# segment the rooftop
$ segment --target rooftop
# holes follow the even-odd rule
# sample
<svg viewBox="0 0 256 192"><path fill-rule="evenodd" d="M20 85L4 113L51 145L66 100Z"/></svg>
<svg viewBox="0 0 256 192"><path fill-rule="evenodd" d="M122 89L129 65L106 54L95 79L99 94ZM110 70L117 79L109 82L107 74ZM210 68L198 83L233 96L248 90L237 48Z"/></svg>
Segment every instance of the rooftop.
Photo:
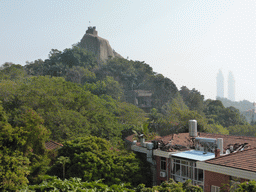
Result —
<svg viewBox="0 0 256 192"><path fill-rule="evenodd" d="M177 157L182 158L193 160L200 161L205 161L210 159L215 158L215 154L213 153L207 152L205 155L204 151L203 151L189 150L191 151L186 151L174 154L172 154L173 157Z"/></svg>
<svg viewBox="0 0 256 192"><path fill-rule="evenodd" d="M239 143L241 144L245 143L249 143L247 144L252 146L250 147L256 147L256 138L254 137L244 136L240 136L224 135L220 134L208 133L198 132L198 136L208 138L215 138L215 139L219 138L223 138L223 148L226 149L230 144L234 144ZM189 137L189 133L180 133L178 134L174 134L173 136L172 145L176 145L174 144L180 145L187 146L190 144ZM161 137L162 141L167 143L168 142L172 139L172 135L168 135L168 136Z"/></svg>
<svg viewBox="0 0 256 192"><path fill-rule="evenodd" d="M45 143L45 145L46 149L50 150L55 149L57 149L63 146L62 144L52 141L49 141Z"/></svg>
<svg viewBox="0 0 256 192"><path fill-rule="evenodd" d="M244 148L256 147L256 137L242 136L223 135L221 134L208 133L198 132L198 136L200 137L209 138L215 138L215 139L219 138L223 138L223 146L224 152L225 154L225 150L229 148L230 145L233 145L235 150L236 146L238 146L238 148L241 144L248 143L246 147ZM187 147L191 146L192 142L190 138L189 133L180 133L171 135L159 137L156 138L156 140L160 141L160 139L163 143L168 144L171 140L171 145L174 146L182 146ZM126 141L127 140L131 142L133 141L133 135L126 137Z"/></svg>
<svg viewBox="0 0 256 192"><path fill-rule="evenodd" d="M223 156L213 159L205 161L205 163L213 164L218 165L240 169L248 171L256 172L256 148L251 148L253 149L250 149L238 152Z"/></svg>

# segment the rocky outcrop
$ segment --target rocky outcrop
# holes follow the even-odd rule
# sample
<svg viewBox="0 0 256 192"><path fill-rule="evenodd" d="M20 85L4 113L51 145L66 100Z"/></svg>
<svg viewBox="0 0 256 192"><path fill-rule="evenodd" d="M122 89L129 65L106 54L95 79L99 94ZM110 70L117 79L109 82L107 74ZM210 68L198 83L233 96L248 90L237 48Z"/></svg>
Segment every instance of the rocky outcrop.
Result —
<svg viewBox="0 0 256 192"><path fill-rule="evenodd" d="M123 58L123 57L112 49L108 41L108 40L105 39L98 36L98 32L96 31L96 27L88 27L88 29L82 39L81 38L80 46L92 52L97 56L97 60L100 62L104 62L108 60L109 59L117 57L119 58Z"/></svg>

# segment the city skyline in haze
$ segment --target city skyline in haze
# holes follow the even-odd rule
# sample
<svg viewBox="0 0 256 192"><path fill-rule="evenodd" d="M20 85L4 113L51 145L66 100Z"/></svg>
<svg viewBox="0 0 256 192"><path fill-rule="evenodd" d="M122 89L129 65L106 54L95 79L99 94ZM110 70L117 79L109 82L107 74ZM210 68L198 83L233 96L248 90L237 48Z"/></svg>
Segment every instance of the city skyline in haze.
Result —
<svg viewBox="0 0 256 192"><path fill-rule="evenodd" d="M226 83L227 85L227 92L225 95L225 78L221 70L222 69L220 69L216 77L217 94L216 98L226 98L230 100L231 101L235 101L235 79L233 74L230 70L228 76Z"/></svg>
<svg viewBox="0 0 256 192"><path fill-rule="evenodd" d="M256 96L256 92L253 88L256 77L256 68L254 63L256 59L256 12L256 1L252 0L243 1L235 0L199 0L195 1L191 0L156 1L150 0L133 1L115 0L108 1L100 0L95 1L85 0L75 0L71 2L67 0L57 1L35 1L29 0L11 1L3 0L0 4L0 34L0 64L7 62L24 65L29 62L39 59L47 59L49 52L53 49L63 50L80 41L89 25L96 26L100 37L107 39L112 47L125 58L129 57L129 59L143 61L151 66L155 72L160 73L172 80L178 88L185 86L191 89L195 88L207 99L216 99L216 75L221 68L225 78L231 70L236 80L235 101L247 100L254 103ZM224 89L228 91L226 82Z"/></svg>

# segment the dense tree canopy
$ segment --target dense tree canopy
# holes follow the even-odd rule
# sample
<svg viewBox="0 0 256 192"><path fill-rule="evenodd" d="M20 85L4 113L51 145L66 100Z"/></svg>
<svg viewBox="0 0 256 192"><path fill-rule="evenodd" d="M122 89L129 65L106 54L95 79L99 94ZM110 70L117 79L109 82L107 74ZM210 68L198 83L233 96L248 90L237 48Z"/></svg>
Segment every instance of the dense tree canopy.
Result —
<svg viewBox="0 0 256 192"><path fill-rule="evenodd" d="M145 178L143 178L143 173L141 172L141 168L139 159L136 159L134 154L125 150L120 150L113 147L110 142L98 137L89 136L85 137L78 138L74 140L65 142L63 147L59 151L59 156L67 157L70 159L70 163L66 165L66 177L79 177L83 179L83 181L93 181L101 179L104 179L103 182L110 185L114 184L123 183L130 183L133 185L137 185L144 181L145 183ZM61 177L61 173L62 167L57 164L52 169L51 174L57 175Z"/></svg>
<svg viewBox="0 0 256 192"><path fill-rule="evenodd" d="M29 176L29 174L35 178L41 173L46 165L50 162L47 160L45 146L44 146L46 139L50 136L46 129L42 124L43 120L36 112L31 109L25 110L19 114L17 114L19 122L16 126L13 126L7 122L7 118L3 109L0 105L0 189L5 190L15 190L25 186L28 182L27 176ZM34 180L30 177L31 181Z"/></svg>
<svg viewBox="0 0 256 192"><path fill-rule="evenodd" d="M31 77L17 83L9 80L0 82L0 99L3 103L3 107L8 113L9 118L8 120L13 126L19 123L19 119L14 118L16 113L28 107L33 109L43 117L45 126L51 131L51 138L55 140L60 141L67 139L72 139L78 136L87 135L89 134L108 139L112 139L120 136L124 121L125 123L138 125L136 124L144 122L144 112L136 107L133 107L129 104L120 102L103 95L100 97L94 95L81 86L74 83L68 82L62 78L56 77L39 76L37 77Z"/></svg>
<svg viewBox="0 0 256 192"><path fill-rule="evenodd" d="M204 112L206 116L209 120L208 122L211 124L219 124L223 126L223 127L227 127L237 125L246 125L247 123L244 117L240 114L239 110L233 107L229 107L225 108L220 100L208 100L204 103L206 103L206 107L204 108Z"/></svg>

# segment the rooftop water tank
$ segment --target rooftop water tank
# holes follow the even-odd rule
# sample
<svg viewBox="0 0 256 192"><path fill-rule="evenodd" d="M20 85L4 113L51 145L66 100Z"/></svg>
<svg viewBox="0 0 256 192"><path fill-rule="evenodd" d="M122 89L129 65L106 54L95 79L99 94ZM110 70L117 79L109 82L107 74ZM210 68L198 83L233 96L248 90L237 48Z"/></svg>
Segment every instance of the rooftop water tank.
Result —
<svg viewBox="0 0 256 192"><path fill-rule="evenodd" d="M216 139L214 138L208 138L198 137L194 139L197 139L195 140L200 142L203 143L216 143Z"/></svg>
<svg viewBox="0 0 256 192"><path fill-rule="evenodd" d="M189 120L189 136L192 137L197 137L197 121L195 120Z"/></svg>
<svg viewBox="0 0 256 192"><path fill-rule="evenodd" d="M148 150L152 150L154 146L154 144L150 142L151 143L147 143L146 146Z"/></svg>

